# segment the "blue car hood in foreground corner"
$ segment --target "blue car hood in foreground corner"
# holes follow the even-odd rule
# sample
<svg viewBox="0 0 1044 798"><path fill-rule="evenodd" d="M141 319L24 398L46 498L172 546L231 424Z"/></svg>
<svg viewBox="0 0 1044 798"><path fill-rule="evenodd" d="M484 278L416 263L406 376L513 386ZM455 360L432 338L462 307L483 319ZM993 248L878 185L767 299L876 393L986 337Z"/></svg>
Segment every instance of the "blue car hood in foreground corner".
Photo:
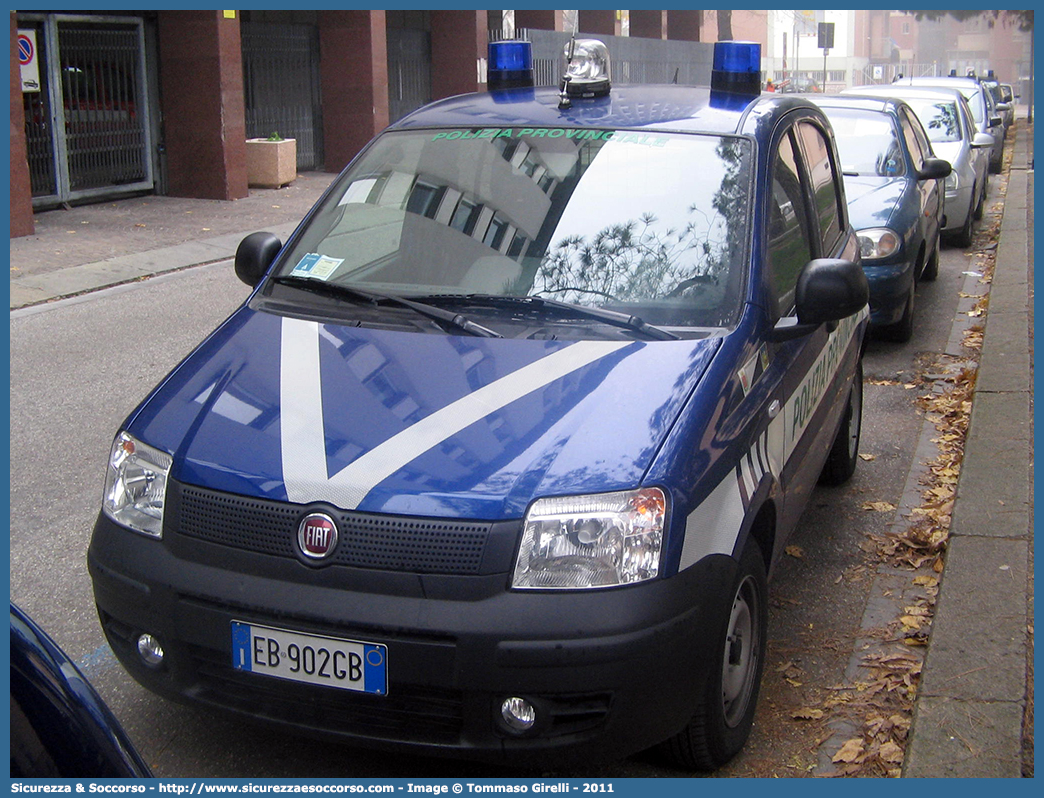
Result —
<svg viewBox="0 0 1044 798"><path fill-rule="evenodd" d="M386 331L285 318L243 308L176 369L132 417L127 430L146 443L174 454L173 478L184 482L237 494L302 503L324 501L345 509L420 515L494 519L520 517L532 498L539 495L596 492L637 487L678 413L720 345L722 338L655 342L510 340Z"/></svg>
<svg viewBox="0 0 1044 798"><path fill-rule="evenodd" d="M850 220L856 230L887 225L902 197L908 178L902 177L856 176L845 175L844 182Z"/></svg>

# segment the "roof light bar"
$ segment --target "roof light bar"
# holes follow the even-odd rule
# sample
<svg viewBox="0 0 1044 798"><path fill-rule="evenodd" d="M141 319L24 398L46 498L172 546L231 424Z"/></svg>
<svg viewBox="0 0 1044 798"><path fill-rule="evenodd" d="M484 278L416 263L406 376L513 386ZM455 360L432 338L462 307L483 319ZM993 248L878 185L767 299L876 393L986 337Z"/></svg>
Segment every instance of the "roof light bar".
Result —
<svg viewBox="0 0 1044 798"><path fill-rule="evenodd" d="M532 46L530 42L519 40L507 40L488 43L488 61L487 86L490 91L515 88L530 88L534 86L534 71L532 59Z"/></svg>
<svg viewBox="0 0 1044 798"><path fill-rule="evenodd" d="M751 96L758 96L761 92L761 46L758 42L736 41L724 41L715 43L710 87L714 91Z"/></svg>

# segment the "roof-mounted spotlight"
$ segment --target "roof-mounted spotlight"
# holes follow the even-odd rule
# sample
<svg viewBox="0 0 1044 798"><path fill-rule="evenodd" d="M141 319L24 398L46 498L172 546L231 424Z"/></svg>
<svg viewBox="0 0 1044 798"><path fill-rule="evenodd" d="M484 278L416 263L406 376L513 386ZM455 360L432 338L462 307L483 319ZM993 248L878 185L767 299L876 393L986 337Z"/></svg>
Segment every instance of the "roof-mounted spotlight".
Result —
<svg viewBox="0 0 1044 798"><path fill-rule="evenodd" d="M530 42L519 40L505 40L507 41L489 42L488 47L488 61L487 86L490 91L517 88L532 88L534 84L534 71L532 57L532 46Z"/></svg>
<svg viewBox="0 0 1044 798"><path fill-rule="evenodd" d="M607 47L603 42L593 39L571 39L564 49L563 55L564 63L562 83L563 100L567 105L569 97L590 98L605 96L610 92L610 61Z"/></svg>

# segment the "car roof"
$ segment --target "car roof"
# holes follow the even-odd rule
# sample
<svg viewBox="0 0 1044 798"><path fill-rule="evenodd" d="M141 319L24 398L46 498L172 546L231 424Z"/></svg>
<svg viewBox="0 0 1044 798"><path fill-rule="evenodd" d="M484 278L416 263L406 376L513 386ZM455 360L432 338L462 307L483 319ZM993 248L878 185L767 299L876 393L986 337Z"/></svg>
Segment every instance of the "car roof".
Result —
<svg viewBox="0 0 1044 798"><path fill-rule="evenodd" d="M628 84L613 87L608 96L591 99L572 98L570 108L559 108L561 93L557 88L514 89L461 95L434 102L415 111L393 124L390 129L416 129L434 127L583 127L640 129L671 132L760 135L766 121L797 107L817 109L814 105L796 96L764 93L746 98L739 95L722 95L706 87Z"/></svg>
<svg viewBox="0 0 1044 798"><path fill-rule="evenodd" d="M979 87L981 84L978 78L958 76L924 76L920 77L912 77L900 78L897 82L906 82L910 85L944 85L951 84L957 86L961 85Z"/></svg>
<svg viewBox="0 0 1044 798"><path fill-rule="evenodd" d="M944 97L951 98L964 97L956 87L938 86L916 86L893 84L876 84L845 89L841 92L841 96L859 96L878 95L894 97L901 99L908 97L920 99L929 99L933 97Z"/></svg>
<svg viewBox="0 0 1044 798"><path fill-rule="evenodd" d="M807 99L822 108L847 108L893 114L905 103L902 99L882 94L881 96L862 95L854 94L808 96Z"/></svg>

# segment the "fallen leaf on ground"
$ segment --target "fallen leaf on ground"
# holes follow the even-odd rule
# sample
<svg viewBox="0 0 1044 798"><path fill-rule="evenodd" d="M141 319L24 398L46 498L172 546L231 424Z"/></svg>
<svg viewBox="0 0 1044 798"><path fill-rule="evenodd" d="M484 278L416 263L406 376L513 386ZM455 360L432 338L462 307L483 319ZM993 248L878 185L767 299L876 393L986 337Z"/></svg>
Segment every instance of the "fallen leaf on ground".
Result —
<svg viewBox="0 0 1044 798"><path fill-rule="evenodd" d="M817 720L823 718L825 713L821 709L803 708L792 712L791 717L798 720Z"/></svg>
<svg viewBox="0 0 1044 798"><path fill-rule="evenodd" d="M880 501L874 502L866 502L862 505L862 509L880 512L887 512L895 510L896 506L888 502Z"/></svg>
<svg viewBox="0 0 1044 798"><path fill-rule="evenodd" d="M845 742L842 747L832 759L834 763L840 762L851 763L856 761L863 752L864 745L862 738L854 738Z"/></svg>

